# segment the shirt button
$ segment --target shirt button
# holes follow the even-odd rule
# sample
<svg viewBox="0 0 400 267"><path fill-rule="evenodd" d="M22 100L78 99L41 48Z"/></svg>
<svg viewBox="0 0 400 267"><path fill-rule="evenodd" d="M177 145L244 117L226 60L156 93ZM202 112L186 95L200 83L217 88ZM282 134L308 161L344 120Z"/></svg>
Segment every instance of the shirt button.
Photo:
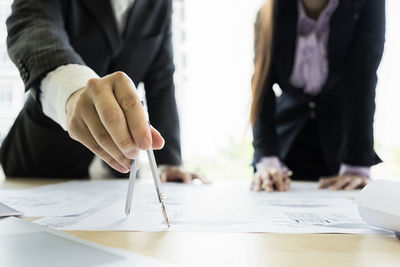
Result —
<svg viewBox="0 0 400 267"><path fill-rule="evenodd" d="M312 109L314 109L316 106L315 102L311 101L308 103L308 106Z"/></svg>
<svg viewBox="0 0 400 267"><path fill-rule="evenodd" d="M310 112L310 117L313 119L317 118L316 117L316 113L313 111Z"/></svg>

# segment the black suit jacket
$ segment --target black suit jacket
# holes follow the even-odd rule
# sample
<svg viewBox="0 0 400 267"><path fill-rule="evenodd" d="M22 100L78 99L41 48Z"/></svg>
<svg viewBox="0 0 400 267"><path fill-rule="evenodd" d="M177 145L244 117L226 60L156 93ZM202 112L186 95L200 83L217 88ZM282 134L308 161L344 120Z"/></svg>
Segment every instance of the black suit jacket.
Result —
<svg viewBox="0 0 400 267"><path fill-rule="evenodd" d="M116 20L109 0L15 0L12 6L12 13L7 21L8 35L7 41L10 57L18 68L27 90L31 90L35 100L39 101L39 84L47 73L62 65L72 63L87 65L101 76L117 71L123 71L130 76L136 86L142 81L145 86L146 96L151 124L160 131L166 141L164 149L155 152L158 163L177 165L181 164L181 158L178 114L176 105L173 78L174 68L171 35L171 24L172 4L171 0L136 0L127 20L127 24L123 36L118 32ZM43 120L49 119L42 113Z"/></svg>
<svg viewBox="0 0 400 267"><path fill-rule="evenodd" d="M255 154L254 163L258 162L263 156L278 156L284 160L297 135L310 117L311 113L315 111L320 138L320 143L326 162L331 170L335 170L340 163L344 163L358 166L370 166L380 162L373 148L373 124L375 108L375 89L377 81L376 71L380 62L384 46L385 26L385 0L355 0L341 1L330 22L330 32L328 44L329 76L319 95L313 96L305 94L302 88L296 88L291 85L289 80L293 67L297 33L297 0L280 0L275 2L275 18L272 61L270 69L269 80L265 82L265 96L260 115L253 128ZM282 96L276 97L271 86L277 82L282 90ZM256 22L256 41L259 33L259 27ZM315 102L315 108L311 107L310 102Z"/></svg>

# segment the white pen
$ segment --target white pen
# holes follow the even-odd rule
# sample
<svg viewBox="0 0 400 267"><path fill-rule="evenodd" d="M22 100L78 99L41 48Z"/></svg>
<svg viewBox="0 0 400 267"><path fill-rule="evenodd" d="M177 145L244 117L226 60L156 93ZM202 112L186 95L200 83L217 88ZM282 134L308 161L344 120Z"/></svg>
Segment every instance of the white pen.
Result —
<svg viewBox="0 0 400 267"><path fill-rule="evenodd" d="M126 216L129 216L131 208L132 203L134 186L137 172L138 168L138 164L139 160L138 159L134 159L132 164L129 177L128 188L125 206L125 212Z"/></svg>

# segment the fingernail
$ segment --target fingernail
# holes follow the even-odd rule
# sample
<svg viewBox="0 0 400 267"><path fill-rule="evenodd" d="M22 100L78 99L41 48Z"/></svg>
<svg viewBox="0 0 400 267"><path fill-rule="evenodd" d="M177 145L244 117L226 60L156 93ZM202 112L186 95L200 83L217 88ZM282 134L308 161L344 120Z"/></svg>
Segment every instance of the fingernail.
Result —
<svg viewBox="0 0 400 267"><path fill-rule="evenodd" d="M131 171L130 170L132 166L132 164L128 165L130 164L127 164L124 166L127 171Z"/></svg>
<svg viewBox="0 0 400 267"><path fill-rule="evenodd" d="M122 166L122 169L121 167L119 171L123 173L126 173L130 171L130 168L128 168L124 166Z"/></svg>

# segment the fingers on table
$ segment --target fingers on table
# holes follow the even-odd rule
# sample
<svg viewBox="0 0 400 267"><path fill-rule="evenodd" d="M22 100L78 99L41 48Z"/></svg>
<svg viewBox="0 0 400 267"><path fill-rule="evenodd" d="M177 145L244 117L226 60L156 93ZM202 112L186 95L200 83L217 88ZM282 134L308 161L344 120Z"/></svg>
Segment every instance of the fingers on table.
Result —
<svg viewBox="0 0 400 267"><path fill-rule="evenodd" d="M251 190L257 191L261 191L262 189L263 180L260 172L256 172L253 179L251 186Z"/></svg>
<svg viewBox="0 0 400 267"><path fill-rule="evenodd" d="M196 179L200 180L203 184L211 184L211 181L206 178L203 176L196 173L191 173L191 175L192 181Z"/></svg>
<svg viewBox="0 0 400 267"><path fill-rule="evenodd" d="M366 185L366 183L364 183L364 179L363 179L360 177L354 177L344 188L344 190L349 191L349 190L353 190L357 189Z"/></svg>
<svg viewBox="0 0 400 267"><path fill-rule="evenodd" d="M274 171L276 172L272 172L271 175L274 182L275 188L276 186L277 191L281 192L285 191L284 178L284 177L283 173L279 171Z"/></svg>
<svg viewBox="0 0 400 267"><path fill-rule="evenodd" d="M160 175L161 180L162 182L171 181L182 182L186 184L188 184L192 182L192 174L190 173L185 172L178 169L168 169L170 170L163 171Z"/></svg>
<svg viewBox="0 0 400 267"><path fill-rule="evenodd" d="M319 182L319 189L322 189L327 188L331 186L336 183L336 182L338 179L338 177L322 177Z"/></svg>
<svg viewBox="0 0 400 267"><path fill-rule="evenodd" d="M275 170L267 170L269 171L256 172L256 173L251 184L251 190L257 191L261 191L272 192L276 189L277 191L281 192L289 190L291 182L290 178L285 174L279 171Z"/></svg>
<svg viewBox="0 0 400 267"><path fill-rule="evenodd" d="M288 191L290 189L291 183L291 178L290 180L289 176L285 177L284 178L284 186L285 190L283 191Z"/></svg>
<svg viewBox="0 0 400 267"><path fill-rule="evenodd" d="M267 192L273 192L274 190L274 182L275 184L273 173L276 171L264 171L266 172L262 172L261 179L262 177L262 181L261 190L263 190Z"/></svg>
<svg viewBox="0 0 400 267"><path fill-rule="evenodd" d="M352 181L352 177L348 176L339 176L339 177L335 183L331 186L331 190L337 190L342 189Z"/></svg>
<svg viewBox="0 0 400 267"><path fill-rule="evenodd" d="M280 171L273 170L268 172L268 181L266 176L264 179L263 189L268 192L273 192L276 188L276 191L281 192L283 192L289 190L290 188L291 181L289 177L285 174Z"/></svg>
<svg viewBox="0 0 400 267"><path fill-rule="evenodd" d="M338 190L342 189L347 191L352 190L358 189L363 187L368 183L368 179L360 176L350 175L340 175L342 176L338 176L327 178L321 178L319 188L329 188L329 186L331 190Z"/></svg>
<svg viewBox="0 0 400 267"><path fill-rule="evenodd" d="M192 174L190 173L185 172L181 172L180 174L182 177L183 183L187 184L191 184L192 182Z"/></svg>
<svg viewBox="0 0 400 267"><path fill-rule="evenodd" d="M161 172L160 174L160 178L161 182L167 182L167 173L165 172Z"/></svg>

